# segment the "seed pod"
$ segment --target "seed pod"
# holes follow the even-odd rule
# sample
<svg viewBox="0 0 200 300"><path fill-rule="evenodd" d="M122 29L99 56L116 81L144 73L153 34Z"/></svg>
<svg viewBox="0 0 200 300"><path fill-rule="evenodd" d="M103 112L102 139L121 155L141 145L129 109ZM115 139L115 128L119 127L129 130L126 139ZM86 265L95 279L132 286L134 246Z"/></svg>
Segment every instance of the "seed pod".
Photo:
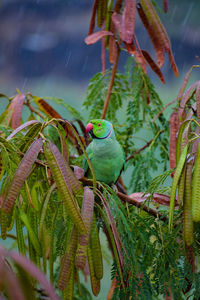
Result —
<svg viewBox="0 0 200 300"><path fill-rule="evenodd" d="M184 225L184 240L189 247L193 242L194 237L193 236L193 229L192 210L192 174L193 160L190 160L187 165L186 168L185 184L184 201L183 205Z"/></svg>
<svg viewBox="0 0 200 300"><path fill-rule="evenodd" d="M199 142L197 149L196 157L194 165L194 170L192 182L192 211L193 221L198 222L200 221L200 144Z"/></svg>
<svg viewBox="0 0 200 300"><path fill-rule="evenodd" d="M183 150L182 152L176 168L172 184L170 198L170 204L169 221L169 229L171 232L173 222L174 204L175 202L176 190L179 180L180 177L184 166L187 155L188 146L186 145Z"/></svg>
<svg viewBox="0 0 200 300"><path fill-rule="evenodd" d="M64 289L63 294L63 298L61 299L66 300L73 300L74 283L74 267L73 265L71 272L70 278L68 282L67 287Z"/></svg>
<svg viewBox="0 0 200 300"><path fill-rule="evenodd" d="M64 204L68 213L78 230L81 234L85 234L86 233L86 229L82 218L80 212L78 205L73 195L67 174L66 167L61 154L56 146L51 142L50 142L46 145L45 150L45 154L51 171L61 196Z"/></svg>
<svg viewBox="0 0 200 300"><path fill-rule="evenodd" d="M177 200L178 204L181 204L183 201L184 194L185 180L185 166L180 177L178 185L178 196Z"/></svg>
<svg viewBox="0 0 200 300"><path fill-rule="evenodd" d="M77 246L77 231L75 227L74 227L71 233L70 239L68 242L66 252L63 258L61 263L61 267L58 282L58 287L60 290L64 290L68 284L68 282L69 282L72 270L74 267L74 262Z"/></svg>
<svg viewBox="0 0 200 300"><path fill-rule="evenodd" d="M25 181L29 175L31 171L32 166L34 163L41 149L43 143L42 139L38 139L33 142L28 150L25 154L20 163L14 175L10 186L7 192L7 195L3 204L5 211L9 212L12 208L19 193Z"/></svg>
<svg viewBox="0 0 200 300"><path fill-rule="evenodd" d="M2 160L2 156L0 152L0 181L3 175L4 171Z"/></svg>
<svg viewBox="0 0 200 300"><path fill-rule="evenodd" d="M1 209L0 219L1 225L1 236L3 240L5 240L7 235L7 221L8 215L5 211Z"/></svg>
<svg viewBox="0 0 200 300"><path fill-rule="evenodd" d="M93 262L94 255L93 257L92 252L89 246L88 249L88 258L90 273L90 278L92 291L95 297L96 296L99 294L100 290L100 280L96 278L94 267L94 260Z"/></svg>
<svg viewBox="0 0 200 300"><path fill-rule="evenodd" d="M94 269L95 275L97 279L101 279L103 276L103 264L101 248L99 237L99 234L96 222L96 219L94 215L93 220L91 232L90 241L91 256L92 255Z"/></svg>
<svg viewBox="0 0 200 300"><path fill-rule="evenodd" d="M176 145L177 133L179 124L178 115L177 111L175 111L171 114L170 119L170 139L169 152L170 168L172 168L172 169L176 167Z"/></svg>
<svg viewBox="0 0 200 300"><path fill-rule="evenodd" d="M83 235L80 234L78 240L78 246L76 256L76 267L80 269L84 269L85 264L87 255L87 247L89 242L90 234L92 226L92 222L94 205L94 196L93 191L89 189L90 188L86 186L85 188L84 186L84 194L82 204L81 214L85 225L86 227L87 233Z"/></svg>

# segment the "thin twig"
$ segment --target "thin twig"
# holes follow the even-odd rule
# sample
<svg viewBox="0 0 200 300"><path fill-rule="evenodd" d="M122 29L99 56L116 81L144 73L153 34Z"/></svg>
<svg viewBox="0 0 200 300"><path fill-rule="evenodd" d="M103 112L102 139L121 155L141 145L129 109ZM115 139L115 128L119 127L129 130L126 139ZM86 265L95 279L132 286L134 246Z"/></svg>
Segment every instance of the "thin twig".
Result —
<svg viewBox="0 0 200 300"><path fill-rule="evenodd" d="M164 216L156 210L145 205L143 205L143 202L140 202L135 199L132 197L130 197L120 192L117 192L118 197L122 200L131 204L137 207L142 209L153 216L157 218L157 217L163 221L165 222L168 221L168 218Z"/></svg>
<svg viewBox="0 0 200 300"><path fill-rule="evenodd" d="M32 106L31 107L30 103L26 103L25 105L29 108L31 112L33 112L39 116L43 119L44 119L44 116Z"/></svg>
<svg viewBox="0 0 200 300"><path fill-rule="evenodd" d="M103 111L101 117L101 119L104 119L107 111L108 106L110 99L111 94L114 83L115 75L116 75L117 67L119 59L120 49L118 46L117 49L115 60L112 71L112 74L108 90L104 105Z"/></svg>
<svg viewBox="0 0 200 300"><path fill-rule="evenodd" d="M156 115L152 121L152 122L156 122L155 121L168 107L180 99L178 97L176 98L170 102Z"/></svg>
<svg viewBox="0 0 200 300"><path fill-rule="evenodd" d="M126 160L126 162L131 159L136 155L140 153L140 152L144 150L152 143L155 138L154 138L149 141L141 148L129 156ZM164 132L164 130L161 130L161 131L157 133L156 140L157 138L160 134Z"/></svg>

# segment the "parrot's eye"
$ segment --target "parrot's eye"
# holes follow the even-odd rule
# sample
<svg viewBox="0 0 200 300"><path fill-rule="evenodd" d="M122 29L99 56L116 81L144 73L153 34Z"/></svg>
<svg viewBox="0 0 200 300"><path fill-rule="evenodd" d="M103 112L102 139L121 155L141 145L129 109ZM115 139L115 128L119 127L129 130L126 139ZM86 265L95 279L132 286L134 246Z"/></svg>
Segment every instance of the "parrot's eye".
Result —
<svg viewBox="0 0 200 300"><path fill-rule="evenodd" d="M98 123L97 126L100 127L101 127L101 123Z"/></svg>

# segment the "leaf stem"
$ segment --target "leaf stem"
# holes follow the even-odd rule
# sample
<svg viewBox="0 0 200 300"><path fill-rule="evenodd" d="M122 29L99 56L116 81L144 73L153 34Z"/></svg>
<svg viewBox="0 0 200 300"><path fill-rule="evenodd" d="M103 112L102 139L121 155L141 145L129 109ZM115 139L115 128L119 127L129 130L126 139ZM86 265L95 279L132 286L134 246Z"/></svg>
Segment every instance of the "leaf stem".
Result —
<svg viewBox="0 0 200 300"><path fill-rule="evenodd" d="M112 90L114 83L115 77L117 70L118 63L119 59L120 49L118 46L117 49L115 60L112 71L112 74L108 90L104 105L101 117L101 119L104 119L108 108L108 103L109 105L110 98L112 91Z"/></svg>

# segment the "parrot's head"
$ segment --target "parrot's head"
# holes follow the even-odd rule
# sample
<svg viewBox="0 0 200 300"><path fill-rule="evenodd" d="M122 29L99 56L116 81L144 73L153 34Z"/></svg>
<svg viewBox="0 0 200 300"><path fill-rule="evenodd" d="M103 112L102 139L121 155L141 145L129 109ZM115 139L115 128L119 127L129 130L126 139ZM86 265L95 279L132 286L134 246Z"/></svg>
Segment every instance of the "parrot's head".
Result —
<svg viewBox="0 0 200 300"><path fill-rule="evenodd" d="M86 132L91 134L92 138L99 139L104 139L109 137L114 134L113 127L113 125L108 121L101 119L94 119L89 122L86 127Z"/></svg>

